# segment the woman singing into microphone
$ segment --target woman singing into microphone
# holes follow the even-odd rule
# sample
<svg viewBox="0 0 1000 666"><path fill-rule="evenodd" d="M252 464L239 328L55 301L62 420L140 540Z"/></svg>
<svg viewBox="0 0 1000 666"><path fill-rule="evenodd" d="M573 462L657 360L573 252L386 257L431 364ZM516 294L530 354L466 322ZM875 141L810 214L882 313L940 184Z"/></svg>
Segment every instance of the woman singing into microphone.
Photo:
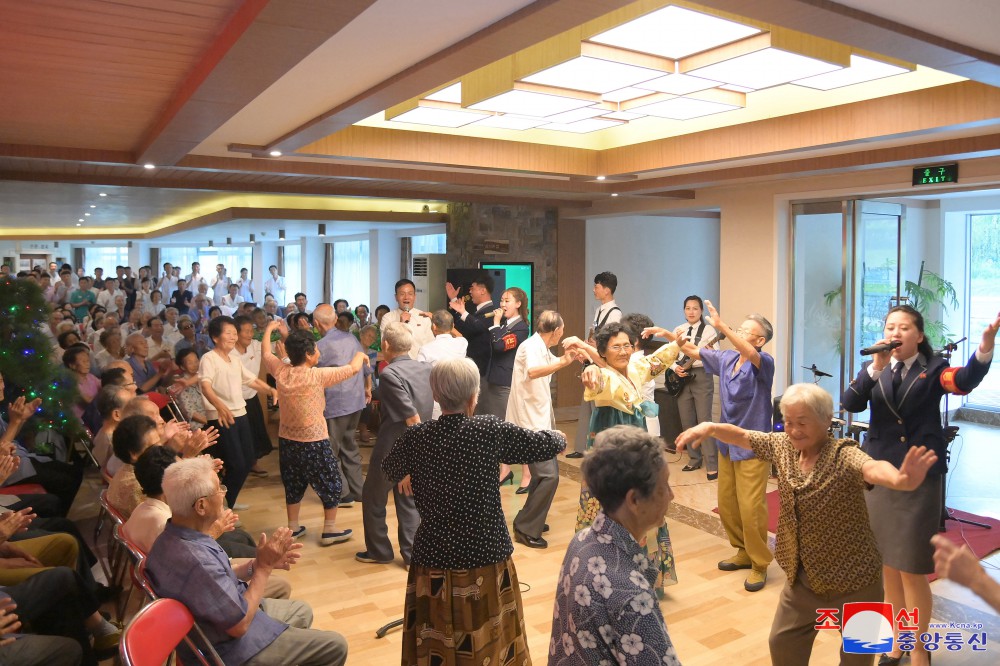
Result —
<svg viewBox="0 0 1000 666"><path fill-rule="evenodd" d="M984 330L978 349L963 368L948 367L944 359L934 354L924 335L924 319L918 311L907 305L891 308L885 322L884 337L878 344L901 343L899 347L874 354L871 361L864 363L857 377L842 396L842 406L850 412L860 412L871 406L870 427L862 449L875 460L885 460L899 467L911 446L924 446L934 451L938 459L921 485L912 494L875 486L867 495L866 500L873 530L882 555L885 599L896 610L918 611L918 636L927 631L932 608L932 598L927 575L934 572L932 537L937 531L942 508L942 475L946 469L946 443L940 416L940 399L946 393L965 395L978 386L988 372L1000 323L1000 315ZM911 656L913 666L922 666L930 662L919 641ZM898 664L903 654L897 647L891 655L883 655L879 662L881 666Z"/></svg>

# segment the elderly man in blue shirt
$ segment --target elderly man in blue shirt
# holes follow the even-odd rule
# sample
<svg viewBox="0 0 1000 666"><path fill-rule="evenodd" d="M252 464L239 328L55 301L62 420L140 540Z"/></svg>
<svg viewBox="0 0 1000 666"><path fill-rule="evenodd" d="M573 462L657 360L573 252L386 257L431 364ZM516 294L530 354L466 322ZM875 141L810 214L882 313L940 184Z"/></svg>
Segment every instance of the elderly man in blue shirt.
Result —
<svg viewBox="0 0 1000 666"><path fill-rule="evenodd" d="M342 666L346 662L347 644L343 636L334 632L309 629L313 618L311 609L302 601L263 598L268 578L274 569L288 569L298 558L301 544L296 543L287 527L278 528L271 537L261 536L256 558L234 570L226 554L210 534L211 525L223 514L226 488L220 484L210 458L198 457L177 462L167 468L162 484L166 501L171 510L172 518L149 552L147 570L154 589L159 596L176 599L186 605L226 666L254 665Z"/></svg>
<svg viewBox="0 0 1000 666"><path fill-rule="evenodd" d="M371 400L371 368L366 366L363 373L359 373L348 379L325 390L326 404L324 415L327 421L330 445L340 465L343 482L343 492L339 507L349 507L360 498L364 483L361 456L355 437L355 433L362 411ZM313 322L323 337L316 344L321 356L318 367L333 367L349 365L355 354L363 350L357 338L347 330L339 328L337 315L333 307L328 304L321 304L313 311Z"/></svg>

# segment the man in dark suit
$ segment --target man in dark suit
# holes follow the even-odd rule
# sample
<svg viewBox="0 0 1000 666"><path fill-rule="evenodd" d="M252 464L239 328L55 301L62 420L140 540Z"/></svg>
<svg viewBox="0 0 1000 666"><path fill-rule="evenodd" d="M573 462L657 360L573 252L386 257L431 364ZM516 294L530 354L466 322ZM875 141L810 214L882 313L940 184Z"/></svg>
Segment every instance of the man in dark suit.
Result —
<svg viewBox="0 0 1000 666"><path fill-rule="evenodd" d="M474 361L479 369L481 381L480 388L481 396L486 386L486 378L490 368L492 340L489 328L493 325L493 318L495 307L491 299L495 281L486 271L482 271L471 281L468 298L476 308L469 313L465 299L458 297L458 290L450 282L445 287L450 300L449 309L453 314L455 329L468 340L467 356Z"/></svg>

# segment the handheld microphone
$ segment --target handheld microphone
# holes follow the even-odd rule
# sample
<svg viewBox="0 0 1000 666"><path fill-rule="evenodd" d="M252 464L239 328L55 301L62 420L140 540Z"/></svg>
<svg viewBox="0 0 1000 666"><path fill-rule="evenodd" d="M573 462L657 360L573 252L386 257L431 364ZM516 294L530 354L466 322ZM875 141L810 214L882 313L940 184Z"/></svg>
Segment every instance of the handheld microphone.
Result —
<svg viewBox="0 0 1000 666"><path fill-rule="evenodd" d="M873 346L861 349L859 353L862 355L871 355L895 349L902 346L901 341L893 341L889 343L873 345Z"/></svg>

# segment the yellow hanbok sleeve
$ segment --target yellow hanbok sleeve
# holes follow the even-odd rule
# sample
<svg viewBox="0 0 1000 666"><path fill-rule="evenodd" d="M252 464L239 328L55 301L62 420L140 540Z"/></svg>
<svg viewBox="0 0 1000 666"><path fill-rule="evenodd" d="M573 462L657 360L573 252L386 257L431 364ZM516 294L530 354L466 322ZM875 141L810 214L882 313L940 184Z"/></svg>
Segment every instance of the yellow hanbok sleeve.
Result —
<svg viewBox="0 0 1000 666"><path fill-rule="evenodd" d="M606 403L612 400L615 392L616 379L613 374L605 368L598 368L601 374L601 383L595 388L584 387L584 400L594 402L600 401Z"/></svg>
<svg viewBox="0 0 1000 666"><path fill-rule="evenodd" d="M630 378L640 386L644 384L663 373L675 363L680 353L678 346L674 341L663 345L652 353L631 361L629 367Z"/></svg>

